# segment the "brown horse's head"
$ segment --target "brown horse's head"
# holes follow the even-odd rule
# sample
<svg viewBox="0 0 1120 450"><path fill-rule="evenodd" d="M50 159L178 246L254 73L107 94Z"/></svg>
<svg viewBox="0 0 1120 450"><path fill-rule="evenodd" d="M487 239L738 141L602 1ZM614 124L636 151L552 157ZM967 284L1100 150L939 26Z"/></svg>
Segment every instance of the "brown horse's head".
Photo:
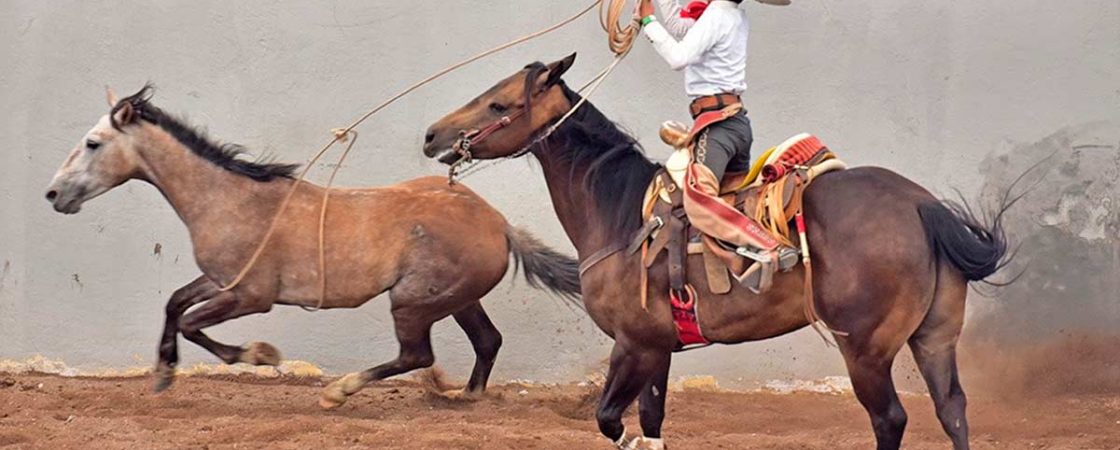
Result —
<svg viewBox="0 0 1120 450"><path fill-rule="evenodd" d="M102 116L95 126L85 134L56 173L45 196L53 205L56 211L68 214L77 213L85 201L92 199L140 174L141 161L136 148L135 134L130 134L140 115L136 105L144 103L151 94L152 88L146 85L140 92L119 101L113 92L107 89L107 97L111 110L109 114Z"/></svg>
<svg viewBox="0 0 1120 450"><path fill-rule="evenodd" d="M446 164L451 164L460 159L465 142L473 159L493 159L513 155L530 143L538 131L564 115L572 107L561 87L563 74L573 65L576 57L575 53L563 59L546 65L538 62L530 65L502 81L464 106L441 119L428 129L423 154Z"/></svg>

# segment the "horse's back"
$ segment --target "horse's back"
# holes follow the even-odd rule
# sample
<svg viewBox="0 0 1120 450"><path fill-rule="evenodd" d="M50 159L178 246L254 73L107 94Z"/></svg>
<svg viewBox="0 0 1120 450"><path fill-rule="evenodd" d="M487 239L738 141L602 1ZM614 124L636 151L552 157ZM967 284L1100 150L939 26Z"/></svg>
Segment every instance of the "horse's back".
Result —
<svg viewBox="0 0 1120 450"><path fill-rule="evenodd" d="M454 286L482 295L504 276L509 264L508 224L502 215L477 194L461 184L449 185L445 177L423 177L381 187L332 190L326 225L327 256L331 287L349 293L350 306L355 306L408 277L425 286ZM302 198L298 227L294 222L288 226L301 232L289 235L289 250L285 258L289 267L299 267L298 272L313 273L318 256L317 235L321 197L317 191ZM306 284L314 288L314 278L309 278ZM299 295L317 295L317 291L310 291Z"/></svg>

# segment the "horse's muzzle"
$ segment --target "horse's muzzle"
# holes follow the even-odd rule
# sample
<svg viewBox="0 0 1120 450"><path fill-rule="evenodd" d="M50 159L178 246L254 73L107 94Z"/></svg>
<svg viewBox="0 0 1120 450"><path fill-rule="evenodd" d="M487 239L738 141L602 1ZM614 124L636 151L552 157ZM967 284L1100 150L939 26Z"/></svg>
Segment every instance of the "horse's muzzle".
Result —
<svg viewBox="0 0 1120 450"><path fill-rule="evenodd" d="M78 192L72 192L73 190L68 191L52 186L45 195L46 200L52 204L53 209L57 212L65 214L74 214L80 211L84 198L85 190L83 189Z"/></svg>

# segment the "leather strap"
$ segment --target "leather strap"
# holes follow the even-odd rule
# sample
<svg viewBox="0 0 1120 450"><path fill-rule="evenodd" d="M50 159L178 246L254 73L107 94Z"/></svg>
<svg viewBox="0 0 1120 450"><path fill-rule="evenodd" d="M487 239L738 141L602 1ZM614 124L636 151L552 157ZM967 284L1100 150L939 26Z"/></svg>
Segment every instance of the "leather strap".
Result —
<svg viewBox="0 0 1120 450"><path fill-rule="evenodd" d="M667 245L669 261L668 273L671 289L680 292L684 289L687 281L686 276L687 240L686 232L689 222L683 204L683 195L680 189L675 189L670 195L672 208L668 232L669 236Z"/></svg>
<svg viewBox="0 0 1120 450"><path fill-rule="evenodd" d="M635 254L649 238L653 233L664 226L664 219L660 216L654 215L638 231L630 243L627 249L627 254Z"/></svg>
<svg viewBox="0 0 1120 450"><path fill-rule="evenodd" d="M701 244L703 249L702 253L709 289L713 294L720 295L730 292L732 288L727 267L721 259L711 251L709 247Z"/></svg>
<svg viewBox="0 0 1120 450"><path fill-rule="evenodd" d="M648 247L647 252L644 256L643 267L647 268L651 267L658 254L668 246L671 237L672 229L664 229L656 235ZM673 220L672 215L672 205L663 202L659 202L655 205L653 214L657 217L661 217L665 223L670 225Z"/></svg>
<svg viewBox="0 0 1120 450"><path fill-rule="evenodd" d="M726 107L734 104L741 103L739 95L723 93L725 94L719 94L699 97L693 100L690 105L690 115L694 118L705 112L722 110Z"/></svg>
<svg viewBox="0 0 1120 450"><path fill-rule="evenodd" d="M611 256L621 251L626 248L626 244L622 242L616 242L605 247L597 251L583 261L581 263L579 267L579 276L582 278L585 273L594 266Z"/></svg>
<svg viewBox="0 0 1120 450"><path fill-rule="evenodd" d="M522 108L510 115L504 116L483 129L466 133L461 137L472 144L477 144L483 141L494 133L510 125L527 112L527 108Z"/></svg>

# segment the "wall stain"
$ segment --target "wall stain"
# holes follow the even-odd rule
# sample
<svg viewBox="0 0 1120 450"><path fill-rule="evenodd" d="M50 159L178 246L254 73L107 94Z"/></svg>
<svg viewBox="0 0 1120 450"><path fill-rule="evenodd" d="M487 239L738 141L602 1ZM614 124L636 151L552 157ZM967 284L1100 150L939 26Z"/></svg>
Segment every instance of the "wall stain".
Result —
<svg viewBox="0 0 1120 450"><path fill-rule="evenodd" d="M1039 142L1017 146L1009 155L990 155L979 169L985 180L981 198L992 205L1012 181L1033 164L1054 155L1047 167L1025 177L1022 186L1036 186L1002 218L1012 245L1021 245L1015 260L1002 274L1006 279L1022 271L1022 275L1014 284L995 290L991 299L974 296L969 300L970 315L965 324L962 352L986 352L974 355L978 361L993 357L992 349L1005 360L991 367L1014 365L1025 371L1014 375L1025 383L1054 376L1051 364L1042 364L1040 358L1053 359L1055 354L1075 355L1068 348L1089 348L1099 342L1120 342L1120 333L1115 324L1120 323L1120 208L1115 207L1120 198L1120 123L1093 123L1061 129ZM1063 362L1071 379L1056 380L1053 384L1073 389L1086 384L1076 378L1085 373L1117 373L1116 360L1108 361L1096 357L1107 353L1086 351ZM1037 349L1052 347L1061 351L1040 353ZM1007 384L1008 374L1001 372L1000 378ZM972 364L983 373L985 364Z"/></svg>
<svg viewBox="0 0 1120 450"><path fill-rule="evenodd" d="M32 28L34 24L37 19L36 17L30 17L24 26L20 28L19 34L21 37L27 34Z"/></svg>
<svg viewBox="0 0 1120 450"><path fill-rule="evenodd" d="M0 268L0 290L3 290L5 286L6 280L10 272L11 268L11 264L10 260L5 260L2 268Z"/></svg>
<svg viewBox="0 0 1120 450"><path fill-rule="evenodd" d="M83 291L84 289L84 285L81 280L79 274L75 273L73 273L71 278L73 283L78 287L79 291Z"/></svg>

